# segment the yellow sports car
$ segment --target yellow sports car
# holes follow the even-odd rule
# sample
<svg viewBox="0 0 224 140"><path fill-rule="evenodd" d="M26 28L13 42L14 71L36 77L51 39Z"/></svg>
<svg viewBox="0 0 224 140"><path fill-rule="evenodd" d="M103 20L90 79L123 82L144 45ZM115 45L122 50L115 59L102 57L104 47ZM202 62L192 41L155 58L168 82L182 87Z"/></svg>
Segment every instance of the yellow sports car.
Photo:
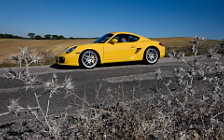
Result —
<svg viewBox="0 0 224 140"><path fill-rule="evenodd" d="M61 65L82 66L86 68L94 68L98 64L109 63L120 62L135 61L139 61L143 60L149 64L154 64L161 58L165 56L165 48L160 42L151 40L147 38L131 33L125 32L113 32L104 35L91 44L88 44L76 46L71 46L65 49L64 53L56 57L56 64Z"/></svg>

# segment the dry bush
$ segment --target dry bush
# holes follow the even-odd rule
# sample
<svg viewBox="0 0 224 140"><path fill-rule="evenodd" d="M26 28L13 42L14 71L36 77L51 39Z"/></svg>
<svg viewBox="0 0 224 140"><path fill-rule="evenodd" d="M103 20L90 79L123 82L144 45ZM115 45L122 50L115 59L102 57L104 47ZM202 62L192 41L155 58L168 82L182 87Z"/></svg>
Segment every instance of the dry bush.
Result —
<svg viewBox="0 0 224 140"><path fill-rule="evenodd" d="M51 50L39 51L35 49L29 49L29 50L26 48L20 48L20 54L16 55L11 55L12 59L1 59L0 66L1 67L12 67L25 66L26 64L26 62L25 61L29 61L32 63L28 66L41 65L50 65L55 63L55 57L52 51ZM28 54L22 54L22 50L23 51L26 50ZM33 55L29 56L31 58L26 58L30 54L32 54ZM29 60L33 60L35 62L33 62ZM28 60L25 60L25 57L26 59Z"/></svg>
<svg viewBox="0 0 224 140"><path fill-rule="evenodd" d="M55 63L55 57L54 53L50 50L45 50L47 51L38 51L38 54L36 55L41 56L44 58L42 64L45 65L51 65Z"/></svg>
<svg viewBox="0 0 224 140"><path fill-rule="evenodd" d="M163 136L163 138L174 139L224 139L224 124L223 120L224 114L224 99L223 95L224 85L224 72L223 57L218 57L212 49L208 50L207 59L213 59L209 61L200 61L200 57L197 56L199 43L205 39L197 37L192 41L192 52L194 56L193 62L188 62L184 60L184 53L181 52L177 53L174 51L168 55L182 62L189 66L186 68L175 68L171 79L167 80L168 79L161 76L161 71L157 69L157 80L159 80L159 84L155 90L155 93L158 97L154 100L156 100L157 111L154 115L156 123L153 135L159 137Z"/></svg>
<svg viewBox="0 0 224 140"><path fill-rule="evenodd" d="M175 50L177 52L184 52L186 56L191 56L192 54L192 40L194 40L194 38L192 38L180 39L176 38L176 41L172 41L175 43L165 43L168 41L164 40L164 44L166 47L166 52L168 52L167 54L171 52L173 50ZM203 55L207 53L208 49L211 49L218 48L220 44L220 41L218 40L206 40L208 39L204 40L198 44L198 55ZM160 41L163 42L163 40Z"/></svg>
<svg viewBox="0 0 224 140"><path fill-rule="evenodd" d="M19 113L23 113L27 114L28 113L34 116L38 122L43 126L41 127L51 135L54 135L54 123L50 123L49 111L51 99L52 99L53 95L57 94L59 91L64 90L64 92L62 93L68 94L72 92L73 86L71 79L72 78L66 77L63 83L59 83L56 74L53 74L52 78L45 82L41 82L36 75L31 75L29 71L29 66L34 64L38 64L42 61L42 57L37 56L37 54L33 54L33 51L31 51L26 48L20 48L21 54L16 56L12 56L12 59L18 62L20 66L20 71L17 72L10 69L4 75L6 78L11 79L18 79L24 82L27 88L26 87L26 92L31 92L34 96L35 97L37 106L32 107L28 105L25 107L20 106L17 99L15 101L13 98L8 107L8 112L7 112L0 114L0 116L5 115L12 113L17 115ZM45 91L48 91L49 97L48 97L46 109L45 109L40 105L39 98L44 94L39 94L36 92L35 85L38 84L43 84L45 88ZM21 66L25 65L25 68L21 67Z"/></svg>
<svg viewBox="0 0 224 140"><path fill-rule="evenodd" d="M217 47L217 52L223 55L221 56L224 56L224 38L223 41L222 39L218 48Z"/></svg>

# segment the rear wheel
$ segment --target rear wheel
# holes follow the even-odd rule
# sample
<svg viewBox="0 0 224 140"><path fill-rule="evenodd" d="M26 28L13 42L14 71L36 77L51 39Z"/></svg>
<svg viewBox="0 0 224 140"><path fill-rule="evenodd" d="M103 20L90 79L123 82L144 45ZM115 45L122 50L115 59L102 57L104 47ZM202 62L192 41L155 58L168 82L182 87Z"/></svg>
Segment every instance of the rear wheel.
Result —
<svg viewBox="0 0 224 140"><path fill-rule="evenodd" d="M152 47L148 48L145 52L144 59L148 64L154 64L158 61L159 57L159 53L157 49Z"/></svg>
<svg viewBox="0 0 224 140"><path fill-rule="evenodd" d="M87 50L81 54L80 61L81 66L82 66L89 69L92 68L94 68L98 63L99 59L97 53L91 50Z"/></svg>

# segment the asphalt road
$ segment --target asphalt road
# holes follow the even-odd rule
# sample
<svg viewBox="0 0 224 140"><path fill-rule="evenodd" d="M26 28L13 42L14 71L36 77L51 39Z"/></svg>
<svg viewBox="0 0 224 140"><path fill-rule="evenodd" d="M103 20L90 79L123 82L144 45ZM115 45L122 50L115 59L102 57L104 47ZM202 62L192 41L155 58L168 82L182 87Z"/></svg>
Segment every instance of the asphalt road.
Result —
<svg viewBox="0 0 224 140"><path fill-rule="evenodd" d="M186 67L186 65L173 59L164 58L159 60L157 64L151 65L147 65L140 62L110 64L102 65L93 69L82 69L78 67L61 67L53 65L54 66L36 66L30 67L30 71L32 75L37 75L40 80L44 82L50 79L55 72L58 77L59 82L64 82L63 81L67 75L71 77L76 88L73 92L80 97L85 99L90 104L102 101L108 102L108 103L112 100L120 100L122 101L129 100L133 95L138 98L150 93L152 88L156 86L155 73L156 69L160 68L163 74L167 74L172 73L175 67ZM29 90L26 92L26 87L23 82L19 80L11 79L7 79L1 75L5 72L6 68L0 69L0 113L7 112L7 107L9 104L11 99L18 99L20 105L24 107L31 106L31 107L36 106L35 98L33 92ZM69 104L71 111L76 104L83 105L85 104L80 100L74 96L70 96L65 99L65 92L61 91L51 99L50 110L50 114L55 114L65 112L65 109ZM38 84L35 88L38 94L42 95L40 98L40 102L44 109L46 106L49 95L42 84ZM10 114L11 115L1 116L0 119L0 123L10 122L9 121L22 119L24 117L16 117ZM193 59L189 56L186 60L190 61ZM16 71L20 68L12 68Z"/></svg>

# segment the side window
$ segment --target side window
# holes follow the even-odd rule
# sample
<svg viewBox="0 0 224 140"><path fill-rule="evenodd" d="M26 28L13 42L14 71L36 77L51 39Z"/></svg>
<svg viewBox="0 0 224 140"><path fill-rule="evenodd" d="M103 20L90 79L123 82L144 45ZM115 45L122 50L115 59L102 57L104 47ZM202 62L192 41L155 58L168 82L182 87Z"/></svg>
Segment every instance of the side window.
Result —
<svg viewBox="0 0 224 140"><path fill-rule="evenodd" d="M139 40L139 37L132 35L128 35L128 42L134 42Z"/></svg>
<svg viewBox="0 0 224 140"><path fill-rule="evenodd" d="M127 42L128 42L128 38L127 34L119 34L117 35L113 38L118 40L118 43Z"/></svg>
<svg viewBox="0 0 224 140"><path fill-rule="evenodd" d="M118 43L130 42L134 42L140 39L139 38L139 37L133 35L125 34L119 34L117 35L113 38L118 40Z"/></svg>

